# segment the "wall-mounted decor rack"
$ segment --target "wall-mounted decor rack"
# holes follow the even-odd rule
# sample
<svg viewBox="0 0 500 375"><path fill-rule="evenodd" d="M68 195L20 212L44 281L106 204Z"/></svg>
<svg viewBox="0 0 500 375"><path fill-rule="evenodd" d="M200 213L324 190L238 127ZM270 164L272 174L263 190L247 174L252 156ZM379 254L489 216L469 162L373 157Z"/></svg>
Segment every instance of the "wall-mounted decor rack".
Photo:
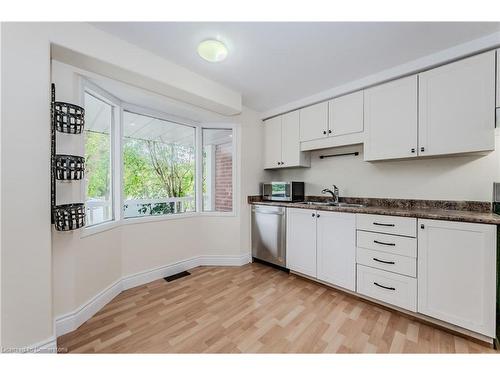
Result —
<svg viewBox="0 0 500 375"><path fill-rule="evenodd" d="M328 155L320 155L319 158L321 159L333 157L344 156L350 156L348 155L358 156L359 154L359 152L351 152L349 153L334 154Z"/></svg>
<svg viewBox="0 0 500 375"><path fill-rule="evenodd" d="M53 83L51 86L51 222L55 225L55 229L59 231L68 231L77 229L85 226L85 207L84 203L76 203L56 205L56 180L70 181L81 180L84 176L84 169L85 161L84 157L72 155L56 154L56 130L63 133L70 134L81 134L84 127L84 108L73 104L55 101L55 86Z"/></svg>

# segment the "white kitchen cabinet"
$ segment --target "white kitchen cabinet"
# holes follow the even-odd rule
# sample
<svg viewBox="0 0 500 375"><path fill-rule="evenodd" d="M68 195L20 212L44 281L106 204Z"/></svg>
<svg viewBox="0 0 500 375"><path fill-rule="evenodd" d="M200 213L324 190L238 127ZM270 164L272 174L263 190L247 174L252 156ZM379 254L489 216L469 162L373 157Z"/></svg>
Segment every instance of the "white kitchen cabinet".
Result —
<svg viewBox="0 0 500 375"><path fill-rule="evenodd" d="M287 243L286 264L289 269L315 278L317 274L316 263L317 258L316 249L316 212L313 210L287 208L287 235L286 233Z"/></svg>
<svg viewBox="0 0 500 375"><path fill-rule="evenodd" d="M329 130L328 132L330 137L335 137L363 131L363 90L350 94L335 98L329 101Z"/></svg>
<svg viewBox="0 0 500 375"><path fill-rule="evenodd" d="M265 168L275 168L280 166L281 161L281 157L282 151L281 152L282 142L281 140L282 136L282 116L278 116L265 121L264 124L264 161Z"/></svg>
<svg viewBox="0 0 500 375"><path fill-rule="evenodd" d="M420 156L450 154L466 152L486 151L494 149L495 105L495 52L491 51L442 66L419 74L419 115L418 138L418 152Z"/></svg>
<svg viewBox="0 0 500 375"><path fill-rule="evenodd" d="M269 119L264 122L264 129L265 137L264 142L265 168L270 169L292 167L306 167L310 166L310 158L309 154L300 150L300 142L299 138L300 126L300 122L299 111L294 111L289 113Z"/></svg>
<svg viewBox="0 0 500 375"><path fill-rule="evenodd" d="M356 225L355 214L345 213L325 212L317 211L317 279L354 291L356 278Z"/></svg>
<svg viewBox="0 0 500 375"><path fill-rule="evenodd" d="M496 226L492 225L419 219L418 224L418 312L456 325L490 337L495 337L496 265Z"/></svg>
<svg viewBox="0 0 500 375"><path fill-rule="evenodd" d="M300 116L298 110L283 115L282 126L282 143L281 147L282 153L282 162L281 167L310 167L310 154L300 150Z"/></svg>
<svg viewBox="0 0 500 375"><path fill-rule="evenodd" d="M364 90L364 109L365 133L364 156L365 161L413 157L417 156L417 76L413 75Z"/></svg>
<svg viewBox="0 0 500 375"><path fill-rule="evenodd" d="M322 138L328 136L328 102L323 102L300 109L300 142Z"/></svg>

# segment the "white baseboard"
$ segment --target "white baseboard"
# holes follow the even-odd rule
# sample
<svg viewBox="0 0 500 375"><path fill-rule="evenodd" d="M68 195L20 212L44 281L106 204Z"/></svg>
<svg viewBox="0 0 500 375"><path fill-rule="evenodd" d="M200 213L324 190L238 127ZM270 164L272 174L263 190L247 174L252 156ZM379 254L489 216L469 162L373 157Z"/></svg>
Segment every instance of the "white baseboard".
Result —
<svg viewBox="0 0 500 375"><path fill-rule="evenodd" d="M25 347L14 348L0 347L0 353L15 353L19 354L26 353L30 354L35 353L57 353L57 339L55 335L54 335L44 340L39 342Z"/></svg>
<svg viewBox="0 0 500 375"><path fill-rule="evenodd" d="M122 285L122 279L119 279L73 311L58 317L55 320L55 326L56 336L58 337L74 330L88 320L114 298L123 290Z"/></svg>
<svg viewBox="0 0 500 375"><path fill-rule="evenodd" d="M60 316L55 319L55 324L56 338L77 329L81 325L88 320L120 293L125 290L148 283L155 280L159 279L200 266L241 266L251 262L251 254L242 254L233 256L217 255L199 256L156 268L141 272L121 278L100 292L78 308L71 312Z"/></svg>

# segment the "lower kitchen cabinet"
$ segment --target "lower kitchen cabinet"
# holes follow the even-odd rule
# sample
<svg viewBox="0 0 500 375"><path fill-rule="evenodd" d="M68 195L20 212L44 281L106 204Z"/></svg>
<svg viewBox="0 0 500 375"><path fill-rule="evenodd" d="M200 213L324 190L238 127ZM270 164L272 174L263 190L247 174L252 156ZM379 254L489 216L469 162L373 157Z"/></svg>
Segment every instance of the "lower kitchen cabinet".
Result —
<svg viewBox="0 0 500 375"><path fill-rule="evenodd" d="M402 275L358 264L357 267L357 289L358 293L365 295L396 306L401 307L407 310L415 312L417 303L417 281L415 278Z"/></svg>
<svg viewBox="0 0 500 375"><path fill-rule="evenodd" d="M482 334L491 337L495 337L495 312L496 264L496 226L492 225L419 219L418 224L418 312Z"/></svg>
<svg viewBox="0 0 500 375"><path fill-rule="evenodd" d="M352 291L355 291L356 273L356 221L355 214L328 212L317 212L317 278L321 280Z"/></svg>
<svg viewBox="0 0 500 375"><path fill-rule="evenodd" d="M355 246L356 226L355 214L330 212L288 208L287 213L287 268L302 274L307 275L340 287L355 291Z"/></svg>
<svg viewBox="0 0 500 375"><path fill-rule="evenodd" d="M287 232L286 236L287 242L286 264L289 269L311 277L316 277L317 273L316 263L317 259L316 246L316 211L312 210L302 209L287 208Z"/></svg>

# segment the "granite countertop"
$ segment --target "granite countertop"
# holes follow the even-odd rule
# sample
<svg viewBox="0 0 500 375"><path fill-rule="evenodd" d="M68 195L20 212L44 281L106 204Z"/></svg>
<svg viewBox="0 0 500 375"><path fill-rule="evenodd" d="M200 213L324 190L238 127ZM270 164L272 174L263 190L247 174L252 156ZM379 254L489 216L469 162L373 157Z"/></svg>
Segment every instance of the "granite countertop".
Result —
<svg viewBox="0 0 500 375"><path fill-rule="evenodd" d="M340 198L340 202L359 204L363 204L367 207L348 207L326 206L317 205L313 206L299 202L290 202L262 201L261 196L248 196L248 203L253 204L310 209L322 211L342 212L398 216L407 217L477 223L500 225L500 215L491 212L491 203L487 202L457 201L415 200L387 199L369 198ZM305 201L325 201L325 197L306 197Z"/></svg>

